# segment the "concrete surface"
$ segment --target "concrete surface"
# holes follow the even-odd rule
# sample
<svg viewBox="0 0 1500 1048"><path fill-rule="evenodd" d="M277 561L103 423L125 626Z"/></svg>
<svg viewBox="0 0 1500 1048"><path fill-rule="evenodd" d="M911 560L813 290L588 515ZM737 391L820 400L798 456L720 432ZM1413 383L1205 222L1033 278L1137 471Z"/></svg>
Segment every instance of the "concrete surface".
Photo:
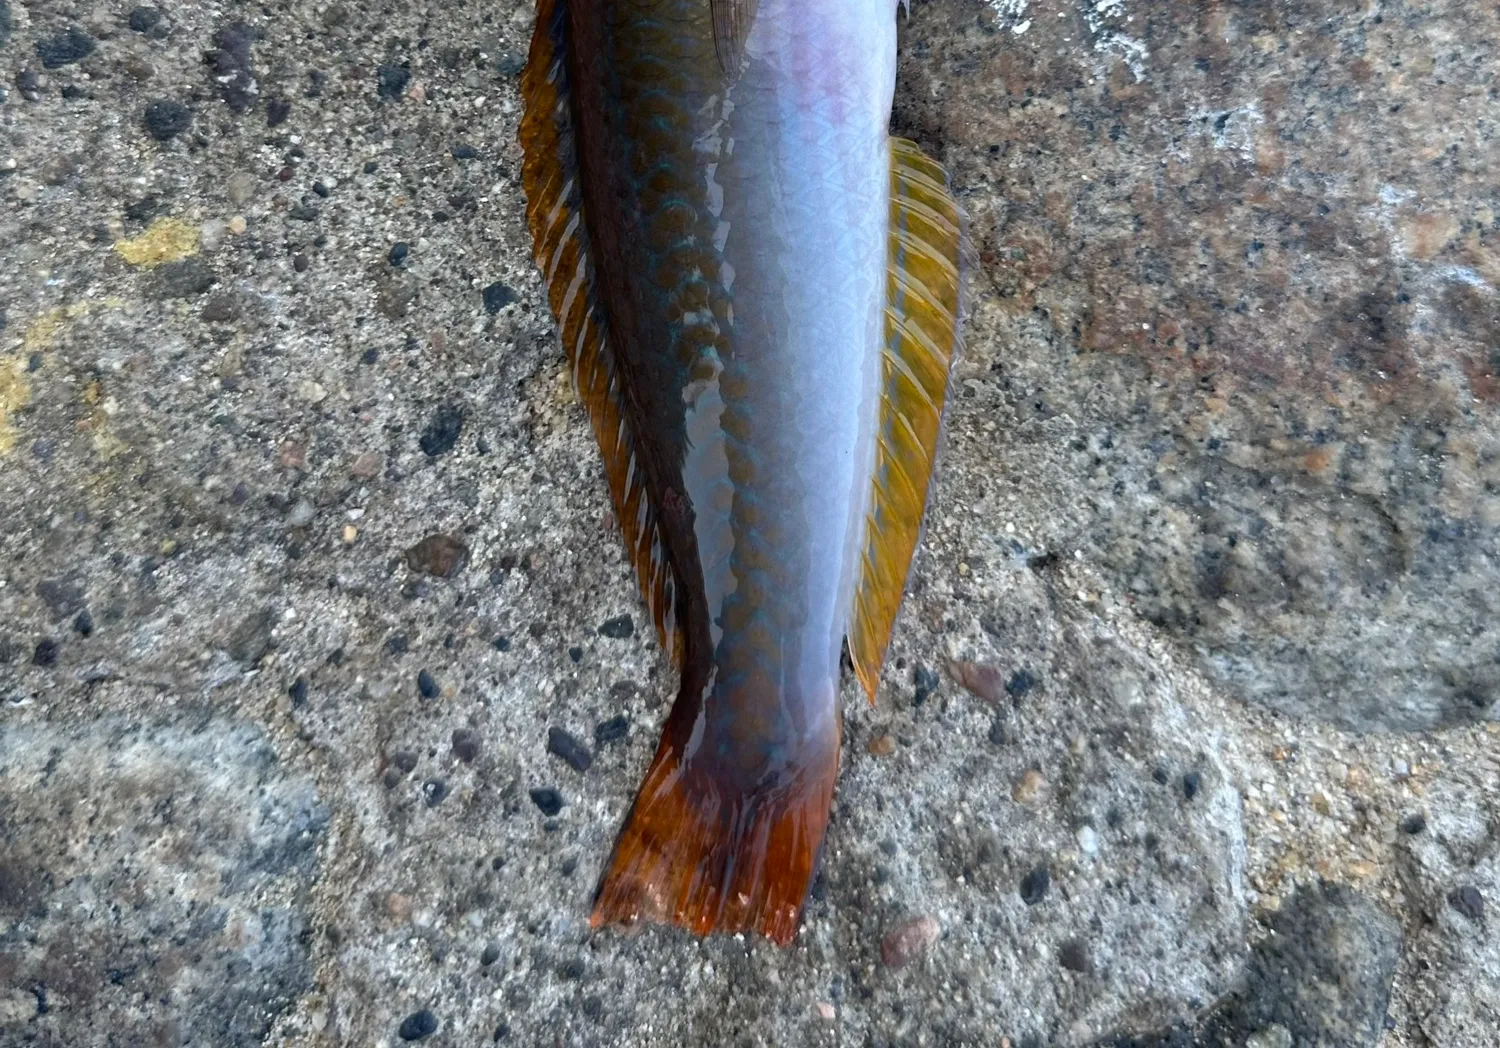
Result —
<svg viewBox="0 0 1500 1048"><path fill-rule="evenodd" d="M614 533L594 446L568 385L520 219L515 85L531 22L525 1L131 4L0 1L0 1044L549 1045L1334 1045L1489 1048L1500 1025L1500 723L1496 719L1497 115L1493 10L1456 1L931 0L904 21L896 124L950 164L982 259L935 500L877 707L848 696L846 760L823 871L797 946L587 931L587 899L673 694Z"/></svg>

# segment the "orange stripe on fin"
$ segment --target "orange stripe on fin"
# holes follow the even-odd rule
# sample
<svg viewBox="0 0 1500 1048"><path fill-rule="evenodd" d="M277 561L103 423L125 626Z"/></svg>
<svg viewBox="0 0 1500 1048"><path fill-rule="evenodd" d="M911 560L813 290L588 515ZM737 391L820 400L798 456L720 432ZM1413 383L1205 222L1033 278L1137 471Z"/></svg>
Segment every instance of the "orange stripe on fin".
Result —
<svg viewBox="0 0 1500 1048"><path fill-rule="evenodd" d="M597 890L590 925L654 923L677 925L697 935L755 933L785 946L795 938L821 852L838 769L837 741L819 758L774 783L747 791L730 785L710 769L685 762L674 740L673 722L679 722L679 707L688 702L695 720L698 702L680 696Z"/></svg>
<svg viewBox="0 0 1500 1048"><path fill-rule="evenodd" d="M568 0L538 0L536 22L521 88L524 111L518 134L523 151L523 179L534 258L548 284L548 297L572 371L574 385L590 419L603 458L616 518L661 643L669 658L681 666L682 646L670 570L661 570L667 555L642 470L633 469L637 439L623 403L617 357L609 342L605 319L595 306L593 267L577 169L574 123L568 73Z"/></svg>
<svg viewBox="0 0 1500 1048"><path fill-rule="evenodd" d="M960 283L964 248L961 211L948 189L943 169L908 140L891 140L892 184L884 379L872 496L867 520L862 573L848 630L849 651L855 672L872 703L920 533L932 475L952 361L959 345Z"/></svg>

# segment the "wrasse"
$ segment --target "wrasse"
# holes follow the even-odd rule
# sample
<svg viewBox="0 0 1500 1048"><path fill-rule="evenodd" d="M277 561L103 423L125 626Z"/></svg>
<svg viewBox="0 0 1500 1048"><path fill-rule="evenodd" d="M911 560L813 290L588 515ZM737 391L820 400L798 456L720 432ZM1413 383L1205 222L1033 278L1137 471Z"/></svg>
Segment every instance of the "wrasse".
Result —
<svg viewBox="0 0 1500 1048"><path fill-rule="evenodd" d="M896 0L541 0L522 88L527 222L574 377L602 453L617 518L662 644L680 671L680 692L596 893L592 925L652 921L684 926L697 934L755 932L785 945L795 937L824 839L839 764L841 646L872 701L922 521L958 330L961 221L941 167L889 131L896 65Z"/></svg>

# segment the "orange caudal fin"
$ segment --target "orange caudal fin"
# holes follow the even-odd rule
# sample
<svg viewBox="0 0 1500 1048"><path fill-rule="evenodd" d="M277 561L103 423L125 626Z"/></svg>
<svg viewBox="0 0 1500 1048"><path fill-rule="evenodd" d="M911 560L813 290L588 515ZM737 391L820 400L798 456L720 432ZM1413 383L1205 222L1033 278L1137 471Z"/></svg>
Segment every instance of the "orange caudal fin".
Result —
<svg viewBox="0 0 1500 1048"><path fill-rule="evenodd" d="M598 888L591 920L593 926L647 922L677 925L698 934L751 932L785 946L795 938L814 875L826 830L838 764L838 745L777 781L749 790L735 789L707 768L683 761L668 729L641 787Z"/></svg>

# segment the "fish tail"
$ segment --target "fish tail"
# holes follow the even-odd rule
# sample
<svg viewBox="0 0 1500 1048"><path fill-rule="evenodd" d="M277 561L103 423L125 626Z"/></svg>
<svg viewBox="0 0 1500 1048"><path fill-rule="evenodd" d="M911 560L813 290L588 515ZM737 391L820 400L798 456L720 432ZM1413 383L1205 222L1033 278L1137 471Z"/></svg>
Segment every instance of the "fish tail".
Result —
<svg viewBox="0 0 1500 1048"><path fill-rule="evenodd" d="M590 925L660 923L683 927L698 935L756 933L784 946L794 940L822 849L838 767L838 741L812 749L807 757L772 782L740 787L702 758L685 760L672 722L694 724L700 700L685 693L680 697L596 891ZM678 716L684 706L692 716Z"/></svg>

